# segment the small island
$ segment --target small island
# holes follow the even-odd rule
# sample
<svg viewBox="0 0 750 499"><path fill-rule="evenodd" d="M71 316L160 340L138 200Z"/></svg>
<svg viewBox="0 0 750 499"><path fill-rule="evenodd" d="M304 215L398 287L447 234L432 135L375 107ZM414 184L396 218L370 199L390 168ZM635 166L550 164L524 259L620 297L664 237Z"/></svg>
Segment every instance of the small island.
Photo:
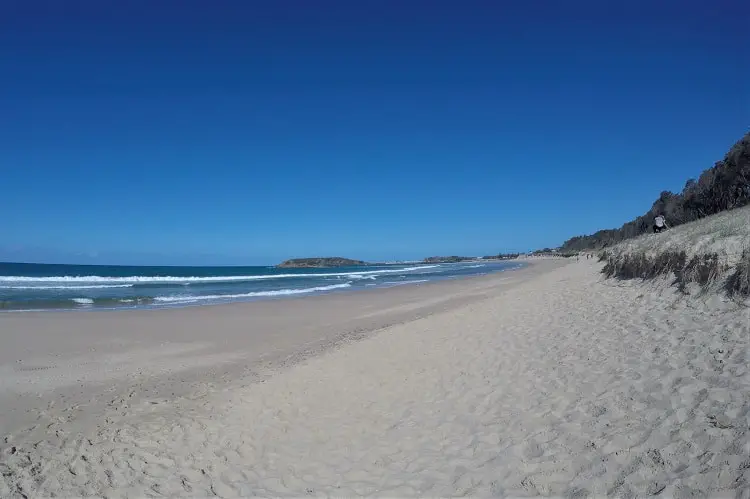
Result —
<svg viewBox="0 0 750 499"><path fill-rule="evenodd" d="M363 261L339 257L319 257L317 258L299 258L287 260L277 265L277 268L318 268L341 267L365 265L366 263Z"/></svg>
<svg viewBox="0 0 750 499"><path fill-rule="evenodd" d="M424 259L422 263L428 264L443 263L455 263L467 261L472 261L477 259L476 257L454 256L432 256Z"/></svg>

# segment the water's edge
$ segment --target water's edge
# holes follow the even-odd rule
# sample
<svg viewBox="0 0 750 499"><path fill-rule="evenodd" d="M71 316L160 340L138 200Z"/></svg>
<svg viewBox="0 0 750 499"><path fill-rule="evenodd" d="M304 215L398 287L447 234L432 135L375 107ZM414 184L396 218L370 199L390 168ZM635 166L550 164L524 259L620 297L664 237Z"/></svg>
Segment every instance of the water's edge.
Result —
<svg viewBox="0 0 750 499"><path fill-rule="evenodd" d="M18 264L0 264L0 312L63 311L98 311L181 307L299 297L410 285L415 285L444 280L472 277L523 268L527 263L515 261L497 262L466 262L449 264L366 266L330 269L279 269L271 267L115 267L26 265L24 275L20 275Z"/></svg>

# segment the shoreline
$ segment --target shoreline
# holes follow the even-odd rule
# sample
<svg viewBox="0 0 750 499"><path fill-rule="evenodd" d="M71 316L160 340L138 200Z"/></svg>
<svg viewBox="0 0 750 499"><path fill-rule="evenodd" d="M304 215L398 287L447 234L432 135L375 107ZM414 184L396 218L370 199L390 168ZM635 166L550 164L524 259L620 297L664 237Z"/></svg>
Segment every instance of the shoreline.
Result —
<svg viewBox="0 0 750 499"><path fill-rule="evenodd" d="M243 379L256 380L263 373L274 372L307 358L319 355L345 342L363 338L375 331L479 300L498 288L506 288L556 267L561 263L539 261L514 270L407 285L277 299L175 307L84 311L105 313L74 313L79 311L38 311L0 315L0 339L5 344L0 354L0 435L18 430L29 417L38 417L51 400L57 405L87 407L92 415L101 413L105 406L93 400L105 393L126 391L135 382L144 384L138 391L145 397L166 398L189 394L208 381L224 384Z"/></svg>
<svg viewBox="0 0 750 499"><path fill-rule="evenodd" d="M51 298L34 302L37 306L30 308L21 308L29 305L22 301L14 302L0 302L0 315L6 313L25 314L65 312L103 312L174 309L295 299L363 291L371 291L370 286L377 289L388 289L402 286L480 277L508 271L515 271L523 268L530 263L516 259L517 260L494 261L486 263L515 263L515 266L503 268L490 268L487 272L463 275L432 276L426 279L430 274L415 274L413 280L386 282L374 285L352 286L352 282L330 284L299 290L282 290L276 294L276 290L262 291L236 295L214 295L209 299L198 294L194 299L189 295L173 301L160 301L162 297L140 295L131 297L73 298ZM425 268L430 268L438 265L424 265ZM306 277L314 277L316 274L302 275ZM368 271L352 271L351 274ZM411 268L404 271L415 270Z"/></svg>
<svg viewBox="0 0 750 499"><path fill-rule="evenodd" d="M750 310L720 297L687 297L667 285L612 282L602 278L600 262L543 260L521 271L426 286L271 302L132 313L45 315L16 322L17 330L0 316L0 329L15 352L0 351L0 392L6 398L16 383L28 393L0 400L0 422L8 432L0 436L0 495L49 496L273 496L334 495L514 497L536 495L567 497L640 496L662 494L668 497L735 496L750 485L747 451L750 447ZM31 364L32 354L52 348L58 364ZM4 362L14 352L29 361L17 367ZM33 405L13 416L19 401Z"/></svg>

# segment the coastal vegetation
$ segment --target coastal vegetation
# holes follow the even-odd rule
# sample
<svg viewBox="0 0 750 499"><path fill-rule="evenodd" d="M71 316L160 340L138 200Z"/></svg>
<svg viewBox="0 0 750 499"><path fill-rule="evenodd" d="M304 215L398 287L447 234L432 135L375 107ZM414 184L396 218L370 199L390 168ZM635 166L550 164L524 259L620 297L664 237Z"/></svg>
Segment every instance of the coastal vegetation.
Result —
<svg viewBox="0 0 750 499"><path fill-rule="evenodd" d="M476 257L456 256L432 256L424 259L423 263L429 264L442 263L457 263L459 262L476 260Z"/></svg>
<svg viewBox="0 0 750 499"><path fill-rule="evenodd" d="M724 158L702 173L697 180L691 179L687 181L681 193L663 191L645 214L626 223L618 229L601 230L593 234L574 237L564 242L560 249L564 252L574 252L590 250L600 250L651 231L654 218L660 214L665 216L669 225L674 227L718 213L750 204L750 131L729 149Z"/></svg>
<svg viewBox="0 0 750 499"><path fill-rule="evenodd" d="M743 299L750 296L750 250L745 249L739 260L734 266L728 264L716 253L701 254L688 259L685 252L666 251L652 255L643 252L629 253L602 253L599 259L606 263L602 271L605 276L621 279L635 279L650 280L660 277L674 278L671 283L684 293L689 293L689 286L694 283L701 291L718 290L723 289L729 297Z"/></svg>
<svg viewBox="0 0 750 499"><path fill-rule="evenodd" d="M320 268L339 267L365 265L365 262L360 260L356 260L340 257L318 257L314 258L297 258L287 260L277 265L278 268Z"/></svg>
<svg viewBox="0 0 750 499"><path fill-rule="evenodd" d="M280 268L319 268L353 266L370 265L376 266L391 265L408 262L368 262L340 257L316 257L314 258L298 258L286 260L275 267ZM467 256L431 256L425 258L418 263L427 264L456 263L462 262L482 260L505 260L518 258L520 253L500 253L500 254L481 257Z"/></svg>
<svg viewBox="0 0 750 499"><path fill-rule="evenodd" d="M703 172L697 180L689 179L681 193L663 192L646 213L616 229L601 230L591 235L577 236L566 241L557 251L564 255L584 251L599 251L600 258L605 264L602 271L606 277L622 279L643 279L667 278L680 290L687 293L696 288L704 292L724 290L730 297L743 299L750 296L750 132L731 147L722 160ZM651 235L653 220L658 215L664 215L671 228L665 233Z"/></svg>
<svg viewBox="0 0 750 499"><path fill-rule="evenodd" d="M520 255L520 253L500 253L496 255L490 255L482 257L482 259L487 260L509 260L518 258Z"/></svg>
<svg viewBox="0 0 750 499"><path fill-rule="evenodd" d="M607 278L652 280L658 278L666 278L682 292L689 293L693 288L702 292L723 291L732 298L743 299L750 296L750 206L717 214L683 225L663 233L643 236L626 241L600 252L600 260L605 263L602 272Z"/></svg>

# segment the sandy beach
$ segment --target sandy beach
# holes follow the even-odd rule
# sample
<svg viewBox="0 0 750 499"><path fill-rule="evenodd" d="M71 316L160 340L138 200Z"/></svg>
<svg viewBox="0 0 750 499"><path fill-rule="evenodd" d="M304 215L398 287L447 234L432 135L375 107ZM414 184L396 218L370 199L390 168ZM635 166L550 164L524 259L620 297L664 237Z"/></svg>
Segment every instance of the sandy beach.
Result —
<svg viewBox="0 0 750 499"><path fill-rule="evenodd" d="M374 291L267 302L167 310L0 315L0 496L249 496L352 495L407 496L642 496L649 495L750 497L750 310L719 296L685 297L666 285L602 280L599 262L585 259L539 260L526 269L475 278Z"/></svg>

